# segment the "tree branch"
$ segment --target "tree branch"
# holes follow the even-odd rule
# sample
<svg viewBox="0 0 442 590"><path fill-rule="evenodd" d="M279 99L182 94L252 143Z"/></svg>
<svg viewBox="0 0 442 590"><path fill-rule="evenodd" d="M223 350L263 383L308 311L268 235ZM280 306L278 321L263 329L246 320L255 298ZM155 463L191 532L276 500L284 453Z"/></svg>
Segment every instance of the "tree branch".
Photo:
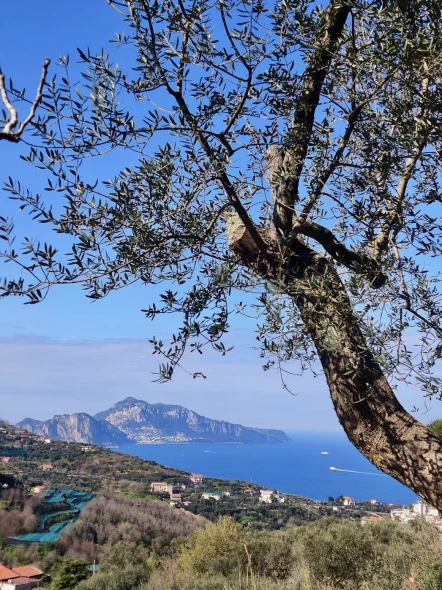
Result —
<svg viewBox="0 0 442 590"><path fill-rule="evenodd" d="M233 39L227 23L224 11L224 7L222 3L220 3L220 11L224 29L231 45L238 58L248 72L245 90L234 112L230 118L221 134L224 138L226 136L237 119L239 117L249 95L252 84L253 72L251 67L238 49Z"/></svg>
<svg viewBox="0 0 442 590"><path fill-rule="evenodd" d="M379 288L385 284L387 277L381 270L379 264L372 258L363 253L358 253L348 248L336 238L332 231L316 223L306 221L297 229L297 233L310 237L320 244L329 255L338 263L348 268L358 274L365 276L370 282L372 287Z"/></svg>
<svg viewBox="0 0 442 590"><path fill-rule="evenodd" d="M383 224L373 244L373 257L378 260L387 247L389 242L391 232L396 225L399 230L402 225L402 209L408 183L411 179L417 163L427 143L431 128L426 118L428 113L428 109L422 107L420 117L420 121L417 122L416 139L416 145L405 162L401 178L400 178L396 189L396 193L392 199L392 207L387 213ZM429 80L428 75L423 79L422 85L421 98L424 99L429 87ZM423 67L427 70L426 63Z"/></svg>
<svg viewBox="0 0 442 590"><path fill-rule="evenodd" d="M353 109L348 118L348 121L346 129L333 158L329 165L323 172L317 181L316 186L306 203L300 215L295 221L293 227L293 231L296 231L296 228L301 226L306 220L310 212L322 193L322 191L331 176L339 165L343 154L347 146L359 117L366 102L364 102Z"/></svg>
<svg viewBox="0 0 442 590"><path fill-rule="evenodd" d="M241 201L226 171L223 163L212 148L205 135L205 132L201 130L184 97L182 90L182 82L177 85L176 91L170 85L155 48L156 37L151 14L149 7L145 0L141 0L149 28L150 39L152 46L152 55L166 89L170 96L174 98L180 110L185 121L203 149L215 172L216 177L223 188L226 195L244 225L247 229L258 251L265 256L267 255L267 245L264 241L255 225ZM133 15L132 16L133 22L138 26Z"/></svg>
<svg viewBox="0 0 442 590"><path fill-rule="evenodd" d="M4 126L3 130L0 130L0 140L4 139L11 142L18 143L26 127L33 119L37 109L42 99L42 94L47 75L50 59L46 58L43 64L42 72L37 90L36 96L31 105L30 111L28 115L22 122L17 130L18 131L14 131L18 124L18 116L17 111L9 99L5 84L5 78L3 73L0 69L0 95L5 106L9 114L9 120Z"/></svg>
<svg viewBox="0 0 442 590"><path fill-rule="evenodd" d="M291 230L294 204L298 199L299 183L312 134L316 110L318 106L323 84L330 67L333 55L343 30L352 4L347 0L331 0L324 13L313 44L316 48L311 56L310 63L304 74L303 86L297 101L297 105L288 139L288 147L284 149L283 173L275 202L273 217L274 231L286 233Z"/></svg>

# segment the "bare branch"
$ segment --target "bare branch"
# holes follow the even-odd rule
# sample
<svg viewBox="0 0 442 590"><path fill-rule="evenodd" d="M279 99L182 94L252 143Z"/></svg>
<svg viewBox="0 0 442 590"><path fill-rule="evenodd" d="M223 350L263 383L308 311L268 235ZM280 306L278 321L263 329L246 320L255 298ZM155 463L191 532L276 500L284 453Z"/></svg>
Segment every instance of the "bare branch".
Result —
<svg viewBox="0 0 442 590"><path fill-rule="evenodd" d="M17 111L10 101L8 95L5 84L5 77L0 69L0 95L5 106L9 114L9 120L0 132L0 140L4 139L11 142L18 143L26 127L33 119L37 109L42 99L42 94L47 75L50 59L46 58L43 64L42 72L34 101L32 102L29 114L21 123L17 131L14 131L18 124L18 116Z"/></svg>

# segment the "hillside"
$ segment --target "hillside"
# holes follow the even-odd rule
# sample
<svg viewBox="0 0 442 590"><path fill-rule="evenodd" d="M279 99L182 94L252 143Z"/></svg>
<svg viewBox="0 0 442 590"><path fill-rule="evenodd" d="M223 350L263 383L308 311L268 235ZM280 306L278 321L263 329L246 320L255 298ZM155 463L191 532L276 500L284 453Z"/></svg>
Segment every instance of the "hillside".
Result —
<svg viewBox="0 0 442 590"><path fill-rule="evenodd" d="M204 417L189 409L176 405L153 404L130 397L111 406L108 410L100 412L93 417L85 413L80 413L69 415L56 415L51 419L43 422L29 418L22 420L17 426L30 432L53 439L94 444L105 447L122 445L132 442L144 444L151 443L284 443L292 441L283 431L278 430L254 428Z"/></svg>
<svg viewBox="0 0 442 590"><path fill-rule="evenodd" d="M8 487L13 487L13 479L28 489L37 485L56 489L71 488L97 495L104 493L117 493L140 498L160 498L168 502L171 498L168 490L151 495L151 482L162 482L179 489L183 508L215 521L221 515L233 516L253 527L281 528L290 518L298 521L313 520L334 514L331 505L295 495L275 493L275 499L270 504L261 502L260 496L261 486L247 482L204 477L202 482L195 486L190 473L177 469L163 466L158 463L96 446L55 440L49 442L43 438L5 424L0 430L0 458L7 458L7 463L0 461L0 478L8 478ZM360 504L355 508L349 508L340 513L340 517L359 517L374 509L370 504ZM378 505L377 511L389 511L390 507ZM43 470L48 464L52 467L50 471ZM208 493L208 499L202 496Z"/></svg>
<svg viewBox="0 0 442 590"><path fill-rule="evenodd" d="M292 590L307 587L313 590L338 589L402 590L406 588L423 590L439 588L442 554L440 536L436 529L423 521L418 527L391 521L388 514L391 506L376 506L378 515L373 517L373 507L369 504L347 508L331 502L323 503L284 494L284 502L260 503L259 486L241 482L206 478L198 485L193 484L190 474L96 446L48 440L0 422L0 458L0 474L15 481L0 491L0 565L33 564L53 578L42 587L53 590L74 590L65 572L83 572L84 581L75 586L75 590L222 590ZM74 490L84 490L97 496L85 506L74 505L79 514L67 513L64 497L34 491L35 484L57 489L68 500L74 497ZM62 533L57 543L16 544L17 535L26 540L41 528ZM169 493L151 493L151 481L172 483L172 491L180 490L181 501L170 502ZM340 518L311 523L336 513ZM92 575L91 564L100 563L98 574ZM418 585L403 585L412 576ZM214 489L221 496L217 501L213 496ZM78 517L69 527L63 523ZM356 521L364 517L366 527ZM49 465L53 471L43 471ZM210 525L204 517L216 523Z"/></svg>

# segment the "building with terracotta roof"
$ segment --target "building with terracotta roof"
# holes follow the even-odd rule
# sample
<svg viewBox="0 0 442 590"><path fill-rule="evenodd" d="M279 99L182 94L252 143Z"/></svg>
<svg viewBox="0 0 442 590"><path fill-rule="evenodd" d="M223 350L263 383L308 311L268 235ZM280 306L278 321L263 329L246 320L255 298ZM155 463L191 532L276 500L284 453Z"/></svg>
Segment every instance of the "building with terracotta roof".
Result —
<svg viewBox="0 0 442 590"><path fill-rule="evenodd" d="M17 578L20 577L19 574L16 573L11 569L1 564L0 565L0 589L2 583L11 579Z"/></svg>
<svg viewBox="0 0 442 590"><path fill-rule="evenodd" d="M17 566L10 568L0 564L0 590L31 590L31 589L39 586L44 573L40 569L33 565Z"/></svg>
<svg viewBox="0 0 442 590"><path fill-rule="evenodd" d="M52 464L43 464L42 466L42 470L48 472L54 471L53 470L54 468Z"/></svg>
<svg viewBox="0 0 442 590"><path fill-rule="evenodd" d="M41 579L45 573L35 566L31 564L32 565L19 566L15 566L10 569L20 576L25 577L37 579Z"/></svg>

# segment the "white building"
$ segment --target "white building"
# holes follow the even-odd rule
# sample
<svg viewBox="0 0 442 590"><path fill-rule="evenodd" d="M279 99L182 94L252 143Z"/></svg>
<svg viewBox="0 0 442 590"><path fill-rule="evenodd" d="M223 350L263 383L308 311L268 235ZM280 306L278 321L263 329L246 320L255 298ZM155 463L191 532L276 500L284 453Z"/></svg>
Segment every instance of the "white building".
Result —
<svg viewBox="0 0 442 590"><path fill-rule="evenodd" d="M418 518L424 518L428 522L435 523L439 523L439 511L435 508L421 500L418 500L413 504L411 508L395 509L390 512L391 519L404 523L407 523Z"/></svg>
<svg viewBox="0 0 442 590"><path fill-rule="evenodd" d="M220 501L222 496L222 493L218 492L207 492L202 494L202 499L209 500L214 499L212 500Z"/></svg>
<svg viewBox="0 0 442 590"><path fill-rule="evenodd" d="M275 502L284 503L285 499L278 491L268 490L260 490L260 501L263 503L271 503Z"/></svg>
<svg viewBox="0 0 442 590"><path fill-rule="evenodd" d="M274 492L271 490L260 490L260 501L263 503L272 503L274 499Z"/></svg>
<svg viewBox="0 0 442 590"><path fill-rule="evenodd" d="M191 480L194 484L198 484L202 483L204 478L203 475L199 474L193 474L192 473Z"/></svg>
<svg viewBox="0 0 442 590"><path fill-rule="evenodd" d="M348 496L343 496L342 498L342 502L344 506L354 506L356 503L356 501L352 498Z"/></svg>
<svg viewBox="0 0 442 590"><path fill-rule="evenodd" d="M421 500L417 500L413 505L413 512L419 515L420 516L424 516L427 512L427 504Z"/></svg>

